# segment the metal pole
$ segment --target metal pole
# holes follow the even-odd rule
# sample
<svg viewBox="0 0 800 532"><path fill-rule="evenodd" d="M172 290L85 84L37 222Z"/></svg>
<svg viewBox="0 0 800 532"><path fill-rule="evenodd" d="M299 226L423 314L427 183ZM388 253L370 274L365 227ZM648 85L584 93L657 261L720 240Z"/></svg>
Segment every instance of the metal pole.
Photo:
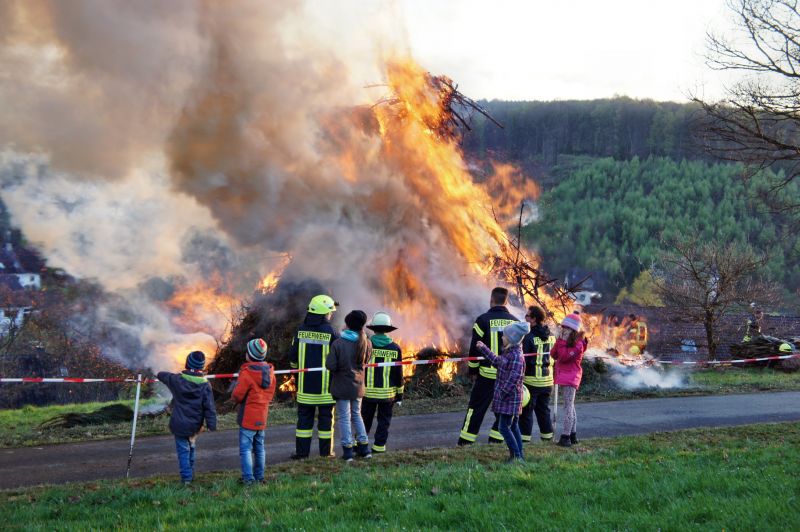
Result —
<svg viewBox="0 0 800 532"><path fill-rule="evenodd" d="M553 420L554 430L556 426L558 418L557 414L558 410L558 399L559 385L555 384L554 389L555 387L554 401Z"/></svg>
<svg viewBox="0 0 800 532"><path fill-rule="evenodd" d="M129 479L129 476L131 465L134 447L139 405L140 394L142 379L142 374L137 374L137 383L133 416L130 448L125 477Z"/></svg>

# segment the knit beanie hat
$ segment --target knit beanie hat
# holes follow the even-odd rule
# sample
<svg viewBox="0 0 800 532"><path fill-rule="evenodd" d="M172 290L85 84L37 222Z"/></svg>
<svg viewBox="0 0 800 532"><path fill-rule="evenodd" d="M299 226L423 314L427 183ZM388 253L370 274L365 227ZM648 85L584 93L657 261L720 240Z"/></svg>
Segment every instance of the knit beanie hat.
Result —
<svg viewBox="0 0 800 532"><path fill-rule="evenodd" d="M266 355L268 347L266 342L260 338L255 338L257 339L250 340L247 345L247 357L251 360L259 362L265 360Z"/></svg>
<svg viewBox="0 0 800 532"><path fill-rule="evenodd" d="M530 330L530 325L526 322L514 322L504 327L503 332L503 337L508 341L509 345L515 345L521 343L524 337Z"/></svg>
<svg viewBox="0 0 800 532"><path fill-rule="evenodd" d="M367 321L367 316L365 312L360 310L353 310L345 316L345 323L348 328L349 329L355 332L360 332L363 328Z"/></svg>
<svg viewBox="0 0 800 532"><path fill-rule="evenodd" d="M186 368L193 370L202 370L205 365L205 354L201 351L193 351L187 356L186 363Z"/></svg>
<svg viewBox="0 0 800 532"><path fill-rule="evenodd" d="M582 323L579 314L573 313L564 318L561 324L562 327L566 327L571 329L575 331L580 331Z"/></svg>

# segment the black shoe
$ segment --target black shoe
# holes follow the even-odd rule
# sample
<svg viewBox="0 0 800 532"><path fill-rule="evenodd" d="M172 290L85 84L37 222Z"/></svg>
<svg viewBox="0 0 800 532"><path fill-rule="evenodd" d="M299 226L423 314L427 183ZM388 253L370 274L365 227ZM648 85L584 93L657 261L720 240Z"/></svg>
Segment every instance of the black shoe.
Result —
<svg viewBox="0 0 800 532"><path fill-rule="evenodd" d="M578 444L579 442L576 436L576 432L572 432L570 435L570 440L571 444Z"/></svg>
<svg viewBox="0 0 800 532"><path fill-rule="evenodd" d="M353 447L351 446L343 446L343 453L341 458L347 462L352 462L353 460Z"/></svg>
<svg viewBox="0 0 800 532"><path fill-rule="evenodd" d="M291 461L292 460L303 460L309 458L309 456L307 455L302 455L295 453L290 456Z"/></svg>
<svg viewBox="0 0 800 532"><path fill-rule="evenodd" d="M570 440L570 436L566 435L562 435L556 445L563 447L571 447L572 444Z"/></svg>
<svg viewBox="0 0 800 532"><path fill-rule="evenodd" d="M250 486L255 482L250 480L245 480L240 478L239 480L238 478L238 484L241 485L246 486Z"/></svg>
<svg viewBox="0 0 800 532"><path fill-rule="evenodd" d="M500 440L493 438L490 437L488 440L488 443L491 444L505 443L505 440Z"/></svg>
<svg viewBox="0 0 800 532"><path fill-rule="evenodd" d="M465 446L472 445L474 442L461 438L459 438L457 445L460 446Z"/></svg>
<svg viewBox="0 0 800 532"><path fill-rule="evenodd" d="M369 443L358 443L356 449L357 454L359 458L364 458L368 459L372 457L369 446Z"/></svg>

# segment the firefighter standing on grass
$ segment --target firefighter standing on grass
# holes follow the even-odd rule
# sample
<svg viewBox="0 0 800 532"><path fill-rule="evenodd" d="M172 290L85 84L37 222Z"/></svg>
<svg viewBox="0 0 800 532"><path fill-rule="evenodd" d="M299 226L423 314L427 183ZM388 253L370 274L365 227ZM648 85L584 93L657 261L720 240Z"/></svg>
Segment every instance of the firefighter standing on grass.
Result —
<svg viewBox="0 0 800 532"><path fill-rule="evenodd" d="M366 387L361 409L362 417L368 434L370 430L374 416L377 410L377 425L372 448L372 453L381 453L386 451L386 444L393 412L393 406L401 403L403 396L403 366L371 367L366 367ZM386 312L376 312L371 322L367 327L376 333L371 337L372 349L372 358L369 363L383 363L400 362L402 358L401 348L386 334L397 329L392 325L391 318Z"/></svg>
<svg viewBox="0 0 800 532"><path fill-rule="evenodd" d="M470 397L467 413L461 429L458 445L469 445L476 441L484 417L492 401L497 371L487 360L469 362L469 370L471 375L477 375ZM473 327L469 357L480 356L480 352L476 348L477 341L482 341L493 353L499 353L502 346L503 327L519 320L509 312L506 306L508 298L508 290L498 286L491 291L490 304L491 308L485 313L478 317ZM498 420L496 415L495 420L489 435L489 443L503 443L504 439L498 428Z"/></svg>
<svg viewBox="0 0 800 532"><path fill-rule="evenodd" d="M333 410L335 402L330 392L330 373L324 369L320 371L301 372L295 375L297 386L298 417L296 429L296 452L292 455L291 459L304 459L309 457L315 417L316 412L320 455L324 457L333 456L331 445L333 434ZM311 299L306 316L293 339L290 356L290 364L292 369L317 368L324 368L331 342L339 337L330 322L330 317L336 309L336 302L328 295L317 295Z"/></svg>
<svg viewBox="0 0 800 532"><path fill-rule="evenodd" d="M525 356L525 372L523 382L530 394L530 401L523 409L520 416L519 425L523 442L531 442L534 414L538 425L541 440L546 441L553 440L553 430L549 404L553 385L553 370L554 360L550 355L550 351L555 343L556 338L552 336L548 327L545 323L546 315L543 309L537 306L530 306L525 316L526 321L530 324L531 330L524 338L522 344L524 354L534 356Z"/></svg>

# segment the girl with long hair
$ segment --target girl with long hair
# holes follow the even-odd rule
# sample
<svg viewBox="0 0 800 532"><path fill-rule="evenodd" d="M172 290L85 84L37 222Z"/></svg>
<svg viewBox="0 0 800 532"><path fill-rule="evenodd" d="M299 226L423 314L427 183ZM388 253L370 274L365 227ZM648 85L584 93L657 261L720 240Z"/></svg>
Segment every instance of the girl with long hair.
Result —
<svg viewBox="0 0 800 532"><path fill-rule="evenodd" d="M349 462L353 460L354 450L359 457L371 459L368 437L361 414L361 401L365 393L364 378L364 366L371 357L372 347L363 329L367 321L367 314L360 310L354 310L345 317L346 328L338 339L331 343L330 350L326 360L326 367L331 373L330 393L336 401L336 415L339 426L343 451L343 459Z"/></svg>

